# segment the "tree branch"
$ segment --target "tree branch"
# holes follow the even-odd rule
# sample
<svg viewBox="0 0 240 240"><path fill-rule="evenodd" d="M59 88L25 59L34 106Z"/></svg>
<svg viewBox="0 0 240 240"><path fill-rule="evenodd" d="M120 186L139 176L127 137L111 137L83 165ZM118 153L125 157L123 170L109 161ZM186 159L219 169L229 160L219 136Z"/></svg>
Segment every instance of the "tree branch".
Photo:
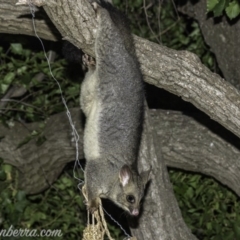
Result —
<svg viewBox="0 0 240 240"><path fill-rule="evenodd" d="M36 36L33 28L32 15L30 14L30 10L28 5L24 6L16 6L17 0L0 0L0 32L2 33L19 34L23 34L32 36ZM40 37L46 39L54 41L61 39L61 37L59 33L53 24L49 19L43 9L39 10L40 9L35 8L36 12L36 17L35 21L36 29Z"/></svg>
<svg viewBox="0 0 240 240"><path fill-rule="evenodd" d="M217 75L211 72L208 68L201 64L197 56L187 51L176 51L163 47L159 48L159 45L138 38L136 42L137 48L146 82L165 89L170 92L182 97L186 101L190 102L199 109L204 112L223 126L228 129L239 137L240 135L240 93L230 84Z"/></svg>
<svg viewBox="0 0 240 240"><path fill-rule="evenodd" d="M227 186L240 196L240 178L239 174L240 170L240 145L237 137L232 134L219 125L216 126L216 123L203 115L191 117L178 112L158 110L151 110L150 113L152 126L153 126L156 133L156 140L159 149L160 147L167 166L187 170L187 171L198 172L213 177L223 184Z"/></svg>
<svg viewBox="0 0 240 240"><path fill-rule="evenodd" d="M226 185L240 196L240 178L239 174L240 170L240 147L234 137L231 144L230 139L235 136L226 136L229 134L226 130L222 137L213 132L223 133L224 129L219 126L216 130L211 127L213 121L205 118L203 123L181 113L162 110L149 110L151 124L153 131L157 133L153 136L154 142L158 143L157 148L161 149L162 154L167 166L205 174L213 177L223 184ZM36 138L19 148L17 146L25 139L30 136L32 131L38 129L39 123L27 124L25 126L19 123L15 123L13 128L8 129L0 125L1 136L5 136L0 143L0 157L4 159L6 163L16 166L23 175L20 177L21 188L30 193L34 193L39 192L49 186L46 179L51 183L57 178L65 164L75 159L75 145L70 141L71 137L71 131L68 120L65 113L54 115L46 122L46 126L42 135L46 137L46 142L40 146L36 146ZM79 149L80 159L83 158L82 137L83 130L80 115L79 108L71 110L72 118L80 135ZM156 155L159 160L161 156ZM47 174L51 174L50 178Z"/></svg>
<svg viewBox="0 0 240 240"><path fill-rule="evenodd" d="M186 101L190 102L205 113L238 136L240 138L240 94L234 87L217 75L213 73L204 66L201 63L196 55L185 51L175 51L140 38L136 37L135 38L137 52L144 76L145 81L158 87L163 88L170 92L182 97ZM94 42L94 30L97 26L94 12L91 6L87 0L77 1L67 0L60 0L54 4L50 1L45 2L44 8L49 16L60 32L62 36L87 53L94 56L93 46Z"/></svg>
<svg viewBox="0 0 240 240"><path fill-rule="evenodd" d="M37 142L39 135L24 144L22 143L32 136L30 135L34 130L40 132L39 123L34 123L22 125L23 124L15 122L13 127L9 129L0 124L0 137L4 137L0 142L0 157L3 158L5 163L8 163L18 168L20 173L19 180L19 187L31 195L42 191L50 186L57 178L66 164L66 163L74 160L76 155L75 144L73 140L72 130L70 126L68 118L65 112L50 117L46 122L44 130L40 136L46 138L46 141L40 146L38 146ZM83 159L82 142L82 133L80 113L79 109L73 109L71 113L74 124L80 135L79 147L80 151L78 156Z"/></svg>

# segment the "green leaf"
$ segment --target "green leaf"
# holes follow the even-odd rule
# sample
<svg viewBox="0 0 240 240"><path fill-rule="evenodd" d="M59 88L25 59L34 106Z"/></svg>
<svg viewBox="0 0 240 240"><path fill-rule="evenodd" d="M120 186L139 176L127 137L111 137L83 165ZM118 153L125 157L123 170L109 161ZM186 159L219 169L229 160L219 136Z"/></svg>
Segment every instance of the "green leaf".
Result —
<svg viewBox="0 0 240 240"><path fill-rule="evenodd" d="M15 74L16 73L10 72L8 74L7 73L3 79L3 83L10 85L12 82L15 76Z"/></svg>
<svg viewBox="0 0 240 240"><path fill-rule="evenodd" d="M20 190L17 192L17 193L16 197L18 201L24 201L22 200L26 199L26 195L24 191Z"/></svg>
<svg viewBox="0 0 240 240"><path fill-rule="evenodd" d="M12 43L11 45L11 49L13 53L20 55L22 54L23 49L21 44L19 43Z"/></svg>
<svg viewBox="0 0 240 240"><path fill-rule="evenodd" d="M27 66L23 66L17 69L17 74L21 75L22 74L26 72L27 68Z"/></svg>
<svg viewBox="0 0 240 240"><path fill-rule="evenodd" d="M1 84L0 87L1 93L4 94L7 90L9 86L10 85L5 84Z"/></svg>
<svg viewBox="0 0 240 240"><path fill-rule="evenodd" d="M63 184L56 184L56 187L60 189L61 190L65 190L66 188L67 187Z"/></svg>
<svg viewBox="0 0 240 240"><path fill-rule="evenodd" d="M207 12L208 12L212 11L219 2L219 0L207 0Z"/></svg>
<svg viewBox="0 0 240 240"><path fill-rule="evenodd" d="M240 14L240 6L238 2L237 1L233 1L232 3L231 1L226 9L227 16L231 19L235 18L236 17Z"/></svg>
<svg viewBox="0 0 240 240"><path fill-rule="evenodd" d="M9 69L10 70L14 70L14 68L15 68L13 63L11 62L10 61L7 65L7 66Z"/></svg>
<svg viewBox="0 0 240 240"><path fill-rule="evenodd" d="M7 173L11 173L12 172L12 168L13 168L11 165L7 164L3 164L2 169Z"/></svg>
<svg viewBox="0 0 240 240"><path fill-rule="evenodd" d="M206 226L208 230L212 230L212 223L210 222L209 221L206 225Z"/></svg>
<svg viewBox="0 0 240 240"><path fill-rule="evenodd" d="M227 0L220 0L218 4L214 7L213 12L214 13L214 17L218 17L222 15L223 10L225 9L226 1Z"/></svg>
<svg viewBox="0 0 240 240"><path fill-rule="evenodd" d="M72 183L71 179L67 178L68 177L63 177L62 180L63 184L67 186L68 187L73 185L73 181Z"/></svg>
<svg viewBox="0 0 240 240"><path fill-rule="evenodd" d="M185 197L192 198L194 194L193 188L189 187L186 192L185 195Z"/></svg>

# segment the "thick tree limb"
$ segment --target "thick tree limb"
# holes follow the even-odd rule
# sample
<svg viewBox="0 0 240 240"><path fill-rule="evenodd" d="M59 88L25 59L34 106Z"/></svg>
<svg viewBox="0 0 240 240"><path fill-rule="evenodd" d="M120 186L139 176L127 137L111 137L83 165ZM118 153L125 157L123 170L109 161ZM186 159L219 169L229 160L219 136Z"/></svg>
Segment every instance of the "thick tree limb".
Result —
<svg viewBox="0 0 240 240"><path fill-rule="evenodd" d="M195 119L178 112L158 110L151 110L150 113L152 125L156 134L156 143L158 144L156 147L161 149L164 159L166 162L167 166L187 170L187 171L198 172L213 177L223 184L227 186L240 196L240 178L239 174L240 170L240 145L238 139L219 125L216 129L216 123L205 116L194 117Z"/></svg>
<svg viewBox="0 0 240 240"><path fill-rule="evenodd" d="M0 33L23 34L32 36L36 36L35 35L33 28L32 20L32 16L30 12L29 6L21 5L23 6L16 6L17 0L0 0ZM35 10L37 11L36 16L37 20L35 22L36 28L39 35L42 38L54 41L61 38L59 33L56 29L43 10L39 11L36 7Z"/></svg>
<svg viewBox="0 0 240 240"><path fill-rule="evenodd" d="M191 53L186 51L175 51L163 47L159 48L157 44L152 43L142 39L138 39L136 43L142 65L143 71L145 74L145 80L149 83L180 96L185 100L190 102L205 113L238 136L240 136L240 93L230 84L222 79L217 75L213 73L203 65L199 61L198 57Z"/></svg>
<svg viewBox="0 0 240 240"><path fill-rule="evenodd" d="M226 185L240 196L240 178L239 174L240 170L240 147L232 144L209 129L209 125L214 121L206 120L203 124L186 115L176 112L160 110L150 110L150 114L152 127L156 133L154 136L154 142L158 143L155 148L160 149L167 166L205 174L213 177L223 184ZM17 167L23 175L19 182L24 190L30 193L34 193L39 192L49 186L46 179L51 183L57 178L63 167L67 163L75 160L75 146L71 141L71 131L69 123L65 113L61 113L50 117L46 123L46 127L43 134L46 138L46 142L40 146L36 146L36 139L32 140L18 149L17 147L34 129L38 129L38 123L23 125L16 122L12 129L7 129L0 124L0 137L5 136L0 143L0 157L4 159L6 163L9 163ZM79 109L72 109L71 113L76 128L80 134L79 150L80 158L83 158L82 143L82 127ZM218 133L223 131L218 128ZM156 155L159 160L161 156Z"/></svg>
<svg viewBox="0 0 240 240"><path fill-rule="evenodd" d="M203 111L215 120L238 136L240 136L240 94L234 87L222 79L217 75L209 71L206 67L202 65L197 57L193 54L188 52L171 50L164 47L142 39L135 37L137 50L137 54L141 63L145 81L158 87L163 88L181 97L185 100L190 102ZM94 42L94 30L96 26L95 14L89 2L85 0L80 1L64 0L60 0L53 4L52 1L40 1L45 3L44 8L49 16L60 32L63 37L82 49L85 52L94 56L93 46Z"/></svg>
<svg viewBox="0 0 240 240"><path fill-rule="evenodd" d="M3 158L5 163L8 163L18 168L20 172L19 181L19 187L28 193L32 194L40 192L50 186L58 177L66 163L74 160L76 155L75 144L73 140L72 130L69 123L66 113L60 113L49 118L46 122L45 129L41 135L45 137L46 141L41 146L37 146L37 141L38 137L33 138L33 139L20 147L17 146L31 136L31 134L34 130L39 132L39 123L35 123L23 125L20 123L15 123L13 128L9 129L0 124L0 137L4 137L0 142L0 157ZM82 128L80 128L81 121L79 108L71 111L73 120L80 135L79 147L82 151ZM79 157L83 159L83 152L81 151Z"/></svg>

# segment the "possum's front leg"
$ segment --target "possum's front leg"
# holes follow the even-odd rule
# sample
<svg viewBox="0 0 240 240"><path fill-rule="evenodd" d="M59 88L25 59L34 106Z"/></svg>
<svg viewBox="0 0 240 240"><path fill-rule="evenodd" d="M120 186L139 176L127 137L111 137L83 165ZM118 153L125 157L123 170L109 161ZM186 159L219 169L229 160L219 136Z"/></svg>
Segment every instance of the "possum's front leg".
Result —
<svg viewBox="0 0 240 240"><path fill-rule="evenodd" d="M88 197L89 199L87 203L87 209L92 213L97 210L100 204L100 198L97 196L98 197L94 196L93 192L92 192L88 190Z"/></svg>
<svg viewBox="0 0 240 240"><path fill-rule="evenodd" d="M87 198L87 206L88 210L92 213L96 210L98 209L100 202L100 197L102 194L103 193L102 184L106 184L103 182L98 180L101 178L102 174L102 172L100 170L101 162L100 164L100 159L95 159L97 160L91 160L87 161L86 165L85 174L85 188L84 186Z"/></svg>
<svg viewBox="0 0 240 240"><path fill-rule="evenodd" d="M100 204L100 198L98 196L94 195L90 188L87 188L86 184L85 184L82 189L82 191L84 195L87 199L86 203L87 205L87 209L92 213L97 210Z"/></svg>

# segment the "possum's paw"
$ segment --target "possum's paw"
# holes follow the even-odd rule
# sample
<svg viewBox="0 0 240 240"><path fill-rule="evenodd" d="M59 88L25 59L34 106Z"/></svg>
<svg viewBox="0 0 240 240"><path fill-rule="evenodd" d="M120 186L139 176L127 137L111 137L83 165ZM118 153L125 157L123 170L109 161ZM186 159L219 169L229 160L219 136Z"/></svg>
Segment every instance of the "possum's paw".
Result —
<svg viewBox="0 0 240 240"><path fill-rule="evenodd" d="M83 63L85 67L90 68L95 68L96 63L94 58L86 54L84 54L82 58Z"/></svg>
<svg viewBox="0 0 240 240"><path fill-rule="evenodd" d="M95 199L87 202L87 207L88 211L89 211L93 214L99 207L100 203L100 199L98 198Z"/></svg>

